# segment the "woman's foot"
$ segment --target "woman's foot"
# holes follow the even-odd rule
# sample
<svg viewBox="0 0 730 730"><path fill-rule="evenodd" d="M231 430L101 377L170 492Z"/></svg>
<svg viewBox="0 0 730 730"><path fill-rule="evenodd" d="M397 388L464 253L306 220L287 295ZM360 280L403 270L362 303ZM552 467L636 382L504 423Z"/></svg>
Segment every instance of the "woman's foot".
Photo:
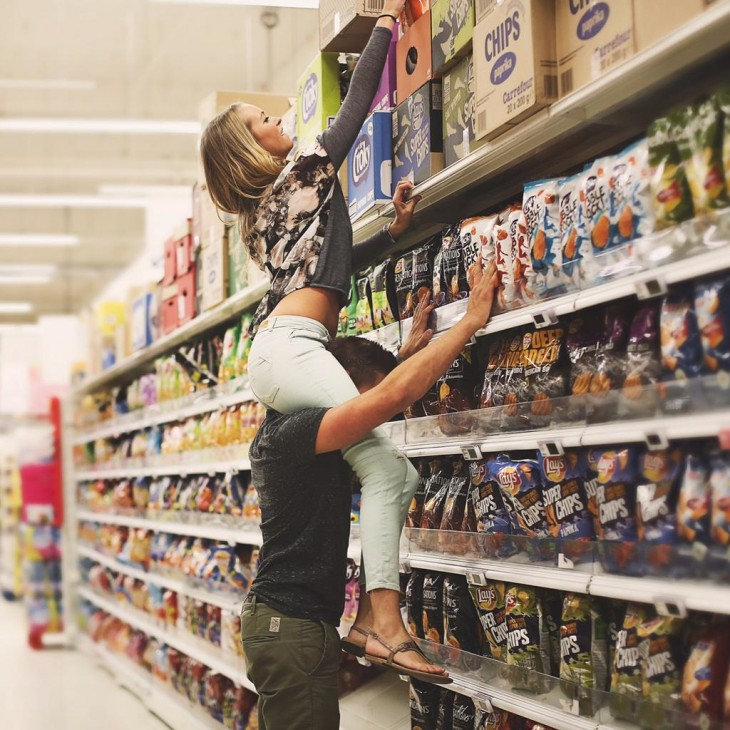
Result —
<svg viewBox="0 0 730 730"><path fill-rule="evenodd" d="M376 657L386 660L390 657L392 651L396 650L405 643L413 642L413 638L407 631L400 621L400 626L392 627L387 626L379 631L374 626L367 638L365 646L366 657ZM446 671L430 662L416 647L399 651L394 655L392 660L394 664L409 669L439 676L448 676Z"/></svg>
<svg viewBox="0 0 730 730"><path fill-rule="evenodd" d="M341 642L342 650L357 657L363 657L366 652L366 644L369 634L369 630L363 626L359 626L355 623L351 628L347 636Z"/></svg>

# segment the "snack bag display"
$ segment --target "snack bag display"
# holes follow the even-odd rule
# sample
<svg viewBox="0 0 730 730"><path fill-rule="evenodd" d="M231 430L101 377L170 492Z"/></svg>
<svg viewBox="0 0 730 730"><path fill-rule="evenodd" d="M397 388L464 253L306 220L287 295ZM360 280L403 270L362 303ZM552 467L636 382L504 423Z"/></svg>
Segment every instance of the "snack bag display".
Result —
<svg viewBox="0 0 730 730"><path fill-rule="evenodd" d="M495 257L495 247L493 235L494 227L498 219L496 215L469 218L461 221L458 227L458 234L461 242L463 259L466 270L467 282L470 290L474 275L475 267L479 267L481 258L481 265L484 269Z"/></svg>
<svg viewBox="0 0 730 730"><path fill-rule="evenodd" d="M422 601L423 613L423 631L425 639L438 644L444 644L444 611L443 598L444 574L429 572L424 574L423 583L423 597Z"/></svg>
<svg viewBox="0 0 730 730"><path fill-rule="evenodd" d="M241 333L241 326L240 323L226 330L223 341L223 347L218 374L218 379L222 381L227 381L231 380L235 377L236 371L235 360L236 352Z"/></svg>
<svg viewBox="0 0 730 730"><path fill-rule="evenodd" d="M660 319L660 336L662 363L662 384L659 389L664 411L670 413L684 412L692 408L693 402L701 397L697 382L691 382L703 372L703 356L701 338L694 307L693 296L681 293L666 296L662 304Z"/></svg>
<svg viewBox="0 0 730 730"><path fill-rule="evenodd" d="M580 258L579 233L581 226L581 216L580 191L582 175L578 174L573 176L561 179L558 184L559 212L561 257L563 270L563 276L568 290L574 290L580 288Z"/></svg>
<svg viewBox="0 0 730 730"><path fill-rule="evenodd" d="M699 215L715 209L727 207L730 203L725 183L723 164L723 115L716 99L711 97L695 107L689 106L673 112L682 130L677 141L681 158L683 162L693 202L695 215Z"/></svg>
<svg viewBox="0 0 730 730"><path fill-rule="evenodd" d="M405 527L409 528L418 528L420 525L427 484L430 475L429 464L426 458L416 461L415 465L418 473L419 478L416 491L411 501L406 519Z"/></svg>
<svg viewBox="0 0 730 730"><path fill-rule="evenodd" d="M520 303L526 305L532 303L538 298L536 290L535 272L532 263L531 253L527 230L527 221L519 203L511 213L509 219L510 235L516 250L514 277Z"/></svg>
<svg viewBox="0 0 730 730"><path fill-rule="evenodd" d="M529 670L523 675L513 678L513 688L543 694L547 689L543 675L545 670L541 645L541 626L542 620L540 602L535 588L527 586L509 585L505 597L507 632L507 665Z"/></svg>
<svg viewBox="0 0 730 730"><path fill-rule="evenodd" d="M437 724L441 691L438 685L413 679L410 684L409 693L409 702L411 714L411 730L437 730Z"/></svg>
<svg viewBox="0 0 730 730"><path fill-rule="evenodd" d="M610 240L610 197L609 179L612 162L611 158L602 158L595 161L579 178L579 188L578 239L579 275L581 287L592 286L598 282L605 262L602 256L609 246Z"/></svg>
<svg viewBox="0 0 730 730"><path fill-rule="evenodd" d="M469 291L469 283L467 266L464 255L465 251L461 240L459 228L455 226L444 229L441 236L441 244L437 252L434 262L433 285L433 303L437 307L466 298Z"/></svg>
<svg viewBox="0 0 730 730"><path fill-rule="evenodd" d="M655 414L657 402L656 384L660 378L661 370L659 351L659 325L660 303L651 301L640 306L632 321L626 353L626 368L621 394L621 413L636 417L650 417Z"/></svg>
<svg viewBox="0 0 730 730"><path fill-rule="evenodd" d="M370 288L372 300L373 324L376 329L395 322L396 318L394 313L397 309L397 301L394 290L394 280L392 272L392 263L389 259L374 267L369 277L370 281Z"/></svg>
<svg viewBox="0 0 730 730"><path fill-rule="evenodd" d="M451 726L453 730L474 730L476 710L474 702L468 696L457 693L454 693L453 706L453 717Z"/></svg>
<svg viewBox="0 0 730 730"><path fill-rule="evenodd" d="M730 546L730 454L723 452L714 455L711 460L710 469L710 483L712 498L711 533L713 544L724 547Z"/></svg>
<svg viewBox="0 0 730 730"><path fill-rule="evenodd" d="M563 551L567 557L573 559L578 558L587 551L579 545L577 541L590 541L595 539L593 519L588 508L588 500L585 489L585 483L588 469L585 452L576 450L569 450L559 456L545 456L539 452L538 459L541 471L546 518L551 536L566 541L562 546Z"/></svg>
<svg viewBox="0 0 730 730"><path fill-rule="evenodd" d="M453 469L444 506L442 519L440 527L442 534L439 541L441 545L445 550L462 554L463 541L459 541L457 536L451 533L461 532L469 491L470 479L467 463L462 459L453 459Z"/></svg>
<svg viewBox="0 0 730 730"><path fill-rule="evenodd" d="M638 450L634 446L620 449L595 450L593 458L595 459L598 484L596 494L601 539L607 541L600 546L601 562L608 572L637 573L635 542L637 538L636 517L636 485L638 477Z"/></svg>
<svg viewBox="0 0 730 730"><path fill-rule="evenodd" d="M650 187L649 152L647 139L643 139L629 146L613 158L610 170L609 187L610 211L610 235L609 248L621 246L652 233L654 229L654 213Z"/></svg>
<svg viewBox="0 0 730 730"><path fill-rule="evenodd" d="M494 710L490 712L482 710L477 707L475 713L474 730L510 730L510 713L500 710Z"/></svg>
<svg viewBox="0 0 730 730"><path fill-rule="evenodd" d="M558 326L539 329L529 326L523 335L521 359L526 380L526 393L529 410L528 420L531 428L545 427L563 418L565 407L564 403L554 400L563 398L567 391L567 374L565 364L565 332L563 327Z"/></svg>
<svg viewBox="0 0 730 730"><path fill-rule="evenodd" d="M465 576L455 575L447 575L444 579L443 585L444 617L444 645L479 656L483 655L486 641L478 615L470 594L469 588ZM454 655L454 660L458 662L458 655ZM476 669L479 665L470 667Z"/></svg>
<svg viewBox="0 0 730 730"><path fill-rule="evenodd" d="M587 595L570 593L566 593L563 600L560 628L560 678L565 681L560 685L568 700L569 708L577 698L581 715L592 716L597 709L591 692L576 691L576 686L590 690L595 689L603 690L606 686L608 673L607 658L607 625L598 603Z"/></svg>
<svg viewBox="0 0 730 730"><path fill-rule="evenodd" d="M480 409L489 409L485 415L480 414L479 426L489 432L498 430L501 426L511 429L519 429L523 419L520 417L521 409L517 404L526 402L526 380L522 377L524 372L520 357L521 338L519 332L497 336L489 339L487 362L479 404Z"/></svg>
<svg viewBox="0 0 730 730"><path fill-rule="evenodd" d="M701 715L713 721L721 720L723 715L723 696L728 675L727 660L730 650L730 628L726 620L705 622L694 632L690 643L689 654L684 666L681 695L684 708L693 715Z"/></svg>
<svg viewBox="0 0 730 730"><path fill-rule="evenodd" d="M514 553L515 549L508 536L512 533L510 515L505 506L499 483L491 473L489 460L470 461L469 468L471 482L469 493L468 502L472 505L475 516L475 531L484 537L479 540L479 544L483 549L484 557L490 558L497 557L505 557Z"/></svg>
<svg viewBox="0 0 730 730"><path fill-rule="evenodd" d="M248 314L244 314L241 319L241 332L239 338L238 345L236 349L236 378L248 373L248 361L252 340L250 330L253 318Z"/></svg>
<svg viewBox="0 0 730 730"><path fill-rule="evenodd" d="M641 706L640 721L653 728L666 727L674 727L673 723L664 720L664 714L678 708L681 701L682 670L685 659L683 620L678 618L649 615L638 625L639 654L641 666L643 697L649 701Z"/></svg>
<svg viewBox="0 0 730 730"><path fill-rule="evenodd" d="M453 718L453 706L455 693L448 690L442 689L440 696L438 710L438 714L436 726L436 730L453 730L452 726Z"/></svg>
<svg viewBox="0 0 730 730"><path fill-rule="evenodd" d="M694 208L685 170L681 158L677 141L682 135L682 119L677 119L676 115L672 117L663 117L656 120L649 127L647 137L649 152L649 162L652 178L652 193L657 229L663 229L692 218L694 214Z"/></svg>
<svg viewBox="0 0 730 730"><path fill-rule="evenodd" d="M356 322L357 324L357 305L358 301L357 282L356 278L352 275L351 280L350 292L347 304L340 311L338 327L338 336L355 336L357 333Z"/></svg>
<svg viewBox="0 0 730 730"><path fill-rule="evenodd" d="M695 309L700 332L704 356L704 365L706 372L713 375L730 372L730 277L698 284L695 289ZM730 397L727 388L723 386L722 382L707 384L708 397L717 402L727 403Z"/></svg>
<svg viewBox="0 0 730 730"><path fill-rule="evenodd" d="M413 252L408 252L396 260L394 267L394 278L398 311L398 317L400 321L413 316L416 303L413 298L413 273L414 257Z"/></svg>
<svg viewBox="0 0 730 730"><path fill-rule="evenodd" d="M467 433L471 430L472 418L467 412L473 410L476 406L477 377L472 348L467 348L455 359L452 365L437 382L439 401L439 428L445 436L454 436Z"/></svg>
<svg viewBox="0 0 730 730"><path fill-rule="evenodd" d="M534 294L537 299L556 296L564 290L560 228L559 179L535 181L524 186L522 208L525 220L527 245L534 274Z"/></svg>
<svg viewBox="0 0 730 730"><path fill-rule="evenodd" d="M472 585L468 587L486 639L483 654L499 661L506 662L507 656L507 628L505 610L505 583L497 581L491 581L483 586Z"/></svg>
<svg viewBox="0 0 730 730"><path fill-rule="evenodd" d="M651 611L647 605L629 603L626 609L622 625L617 634L611 677L611 683L609 699L611 712L614 717L632 722L638 717L640 704L643 694L642 665L640 655L638 630Z"/></svg>
<svg viewBox="0 0 730 730"><path fill-rule="evenodd" d="M443 516L443 509L448 493L452 471L452 463L444 458L434 458L429 462L430 474L426 488L420 525L420 529L433 530L439 530Z"/></svg>
<svg viewBox="0 0 730 730"><path fill-rule="evenodd" d="M412 310L424 295L427 295L429 301L433 301L433 266L436 252L441 245L441 236L436 236L425 244L419 247L413 251L413 276L411 292Z"/></svg>
<svg viewBox="0 0 730 730"><path fill-rule="evenodd" d="M708 464L702 456L694 454L688 454L685 463L685 467L680 488L677 509L677 531L680 541L690 544L697 542L707 545L710 541L711 493Z"/></svg>
<svg viewBox="0 0 730 730"><path fill-rule="evenodd" d="M423 627L423 594L424 572L416 569L415 568L412 572L406 588L406 596L407 618L409 632L414 636L421 638L425 638Z"/></svg>
<svg viewBox="0 0 730 730"><path fill-rule="evenodd" d="M723 114L723 131L722 156L725 180L728 193L730 196L730 125L727 120L730 119L730 87L718 91L715 95L716 102ZM730 717L730 711L727 711L725 716Z"/></svg>
<svg viewBox="0 0 730 730"><path fill-rule="evenodd" d="M372 308L370 298L370 285L369 276L366 275L357 280L357 291L356 320L356 334L359 335L372 331L373 327L373 321Z"/></svg>

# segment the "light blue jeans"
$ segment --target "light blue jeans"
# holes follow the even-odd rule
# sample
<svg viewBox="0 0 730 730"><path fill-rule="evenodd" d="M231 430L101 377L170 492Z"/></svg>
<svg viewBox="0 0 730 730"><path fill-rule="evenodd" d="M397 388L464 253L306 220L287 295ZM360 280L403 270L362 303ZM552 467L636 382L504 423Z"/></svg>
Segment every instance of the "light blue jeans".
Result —
<svg viewBox="0 0 730 730"><path fill-rule="evenodd" d="M249 376L251 389L258 400L268 407L282 413L291 413L309 407L331 407L339 405L360 394L345 370L326 348L330 338L327 329L316 320L297 316L269 317L265 329L260 329L253 341L249 357ZM361 481L362 492L360 517L363 563L367 570L367 591L382 588L399 590L399 545L401 532L418 482L417 472L410 462L385 435L381 429L376 429L360 441L344 449L341 454ZM364 583L365 570L361 570L361 583Z"/></svg>

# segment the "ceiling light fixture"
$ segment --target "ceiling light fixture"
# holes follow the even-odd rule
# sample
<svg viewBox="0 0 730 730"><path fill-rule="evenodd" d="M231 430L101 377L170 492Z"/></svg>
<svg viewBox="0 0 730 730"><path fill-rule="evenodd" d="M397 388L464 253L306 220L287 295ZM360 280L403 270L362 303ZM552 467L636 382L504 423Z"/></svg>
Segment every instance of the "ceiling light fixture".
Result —
<svg viewBox="0 0 730 730"><path fill-rule="evenodd" d="M97 87L96 81L90 80L52 79L0 79L0 88L5 89L32 90L62 90L66 91L81 90L91 90Z"/></svg>
<svg viewBox="0 0 730 730"><path fill-rule="evenodd" d="M319 0L274 0L267 2L262 2L255 0L149 0L158 4L188 4L215 5L267 7L280 7L304 9L317 9L319 6Z"/></svg>
<svg viewBox="0 0 730 730"><path fill-rule="evenodd" d="M77 245L80 241L79 236L68 234L33 234L18 233L14 234L0 234L0 246L15 246L19 247L42 246L70 246Z"/></svg>
<svg viewBox="0 0 730 730"><path fill-rule="evenodd" d="M26 314L33 311L33 307L31 303L27 302L0 302L0 314Z"/></svg>
<svg viewBox="0 0 730 730"><path fill-rule="evenodd" d="M50 265L0 265L0 284L14 285L25 284L39 284L48 283L55 275L57 271L57 267Z"/></svg>
<svg viewBox="0 0 730 730"><path fill-rule="evenodd" d="M195 135L200 134L201 126L199 122L178 120L116 119L81 119L47 118L1 118L0 123L0 132L29 133L60 133L109 134L188 134Z"/></svg>
<svg viewBox="0 0 730 730"><path fill-rule="evenodd" d="M175 197L181 195L191 196L191 187L188 185L150 185L128 184L103 184L98 187L98 192L101 196L122 197L136 196L159 197Z"/></svg>
<svg viewBox="0 0 730 730"><path fill-rule="evenodd" d="M0 207L31 208L55 208L62 207L85 208L144 208L148 206L149 200L142 197L118 197L91 195L57 195L11 194L0 194Z"/></svg>

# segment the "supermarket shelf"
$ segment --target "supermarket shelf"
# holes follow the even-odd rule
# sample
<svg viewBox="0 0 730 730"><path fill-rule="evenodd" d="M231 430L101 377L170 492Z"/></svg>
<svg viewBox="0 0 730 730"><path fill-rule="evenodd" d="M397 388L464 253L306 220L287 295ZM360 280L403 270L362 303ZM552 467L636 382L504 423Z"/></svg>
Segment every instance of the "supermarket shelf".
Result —
<svg viewBox="0 0 730 730"><path fill-rule="evenodd" d="M204 642L186 634L159 627L147 616L138 611L122 605L114 601L98 595L87 587L81 587L78 591L79 596L134 627L178 650L250 690L255 691L253 684L248 680L242 663L238 664L224 655L220 649L205 646Z"/></svg>
<svg viewBox="0 0 730 730"><path fill-rule="evenodd" d="M465 448L477 445L485 453L515 450L538 450L547 443L556 443L567 448L615 443L619 441L623 443L646 442L648 437L658 437L668 439L701 438L716 436L730 427L730 412L726 409L713 412L689 415L659 416L651 419L621 420L618 433L616 423L553 428L482 437L477 436L470 438L445 440L435 443L399 444L402 451L410 457L458 454Z"/></svg>
<svg viewBox="0 0 730 730"><path fill-rule="evenodd" d="M135 694L148 710L176 730L220 730L222 725L203 713L200 707L196 707L185 698L127 659L110 651L100 644L94 644L87 636L80 636L78 644L80 649L93 657L112 674L119 685Z"/></svg>
<svg viewBox="0 0 730 730"><path fill-rule="evenodd" d="M143 350L135 354L91 379L72 393L77 398L102 389L123 378L131 379L146 369L153 360L213 328L226 322L261 300L269 286L268 282L263 282L243 290L211 310L200 315L168 335L162 338Z"/></svg>
<svg viewBox="0 0 730 730"><path fill-rule="evenodd" d="M698 581L621 576L593 572L594 565L588 564L583 569L542 566L531 563L517 563L504 560L471 559L458 556L411 551L400 553L401 564L420 569L464 575L473 583L482 584L483 579L528 585L563 591L578 592L601 597L634 601L652 604L670 604L681 609L730 614L730 586Z"/></svg>
<svg viewBox="0 0 730 730"><path fill-rule="evenodd" d="M260 529L251 527L244 524L240 526L226 526L213 524L195 523L151 519L110 513L99 513L86 510L78 510L76 516L77 520L125 526L186 536L198 537L236 544L255 545L260 545L262 540Z"/></svg>
<svg viewBox="0 0 730 730"><path fill-rule="evenodd" d="M416 187L413 193L423 196L418 211L418 220L425 223L402 239L400 248L425 237L434 227L434 219L448 214L448 210L460 210L462 216L475 214L516 194L522 181L563 173L570 167L581 163L640 132L656 114L656 106L646 98L651 95L668 97L666 103L674 103L671 94L678 88L678 77L686 75L702 63L727 52L727 39L730 35L730 3L717 3L664 39L639 53L599 79L576 91ZM359 243L377 232L385 220L391 220L395 212L391 202L354 223L355 242ZM524 173L524 178L514 175L511 184L505 178L505 172Z"/></svg>
<svg viewBox="0 0 730 730"><path fill-rule="evenodd" d="M244 597L228 595L218 592L191 587L185 581L172 578L132 567L89 547L80 544L77 548L78 555L92 560L117 572L147 583L151 583L194 599L217 606L225 610L239 613Z"/></svg>
<svg viewBox="0 0 730 730"><path fill-rule="evenodd" d="M86 470L75 471L75 478L76 482L85 481L91 481L107 479L118 479L144 477L158 477L170 475L204 474L225 473L235 471L248 471L251 467L250 461L245 458L225 461L215 461L195 463L180 462L157 466L128 467Z"/></svg>
<svg viewBox="0 0 730 730"><path fill-rule="evenodd" d="M247 387L231 392L225 386L220 394L217 389L213 389L172 401L168 401L146 408L138 413L128 414L105 422L99 427L78 431L72 443L80 445L102 438L114 437L127 432L145 429L150 426L183 419L224 408L254 399L253 392Z"/></svg>

